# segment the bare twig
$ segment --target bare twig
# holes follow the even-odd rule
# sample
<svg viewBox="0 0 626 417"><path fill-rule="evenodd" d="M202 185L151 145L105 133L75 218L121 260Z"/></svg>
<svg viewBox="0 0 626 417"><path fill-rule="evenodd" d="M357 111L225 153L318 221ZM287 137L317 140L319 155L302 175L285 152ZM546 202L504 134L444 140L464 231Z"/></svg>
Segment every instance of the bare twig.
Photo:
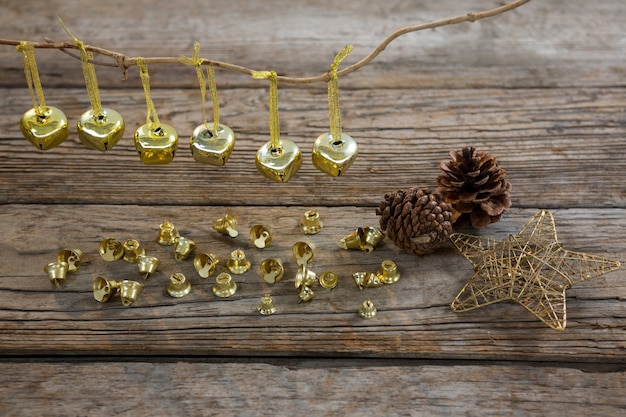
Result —
<svg viewBox="0 0 626 417"><path fill-rule="evenodd" d="M471 12L464 15L403 27L393 32L380 43L374 50L357 62L336 72L338 76L343 76L358 70L372 61L393 41L399 37L409 33L429 29L466 22L473 22L498 15L520 7L531 0L516 0L498 7L480 12ZM110 64L94 61L94 64L119 67L126 74L129 67L137 65L137 57L131 57L122 53L94 46L87 46L86 48L96 54L113 58L115 64ZM79 60L79 56L65 50L79 48L75 43L63 42L54 42L46 39L46 42L31 42L35 48L58 49ZM298 77L278 76L277 80L283 83L299 84L328 81L329 76L327 72L316 76L306 77ZM251 75L255 70L235 64L202 58L203 64ZM180 64L180 57L147 57L143 59L146 64ZM20 45L20 40L0 39L0 45Z"/></svg>

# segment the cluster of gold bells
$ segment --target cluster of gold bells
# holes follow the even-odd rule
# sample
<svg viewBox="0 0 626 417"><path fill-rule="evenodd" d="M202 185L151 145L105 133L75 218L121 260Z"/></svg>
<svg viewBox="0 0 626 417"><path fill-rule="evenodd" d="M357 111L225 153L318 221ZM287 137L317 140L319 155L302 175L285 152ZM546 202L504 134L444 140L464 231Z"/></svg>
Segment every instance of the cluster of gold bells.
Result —
<svg viewBox="0 0 626 417"><path fill-rule="evenodd" d="M328 270L319 275L309 268L315 257L315 247L311 242L298 241L292 247L292 254L298 267L295 277L295 286L298 291L299 303L312 301L316 296L312 288L316 285L331 290L337 286L339 279L336 273ZM156 271L161 261L156 257L146 254L145 248L135 239L120 240L113 238L105 238L100 242L98 251L102 259L108 262L120 260L136 265L144 280ZM93 297L102 304L118 294L123 305L130 307L145 287L141 282L133 280L116 281L98 275L93 282ZM237 284L232 276L243 274L250 270L251 264L242 248L232 251L226 265L228 272L221 272L216 276L212 291L215 296L225 298L233 296L237 290ZM175 259L180 262L188 258L197 246L191 239L181 236L174 225L167 220L161 223L157 236L157 242L163 246L172 246ZM396 263L391 260L384 260L376 272L357 272L352 276L358 288L375 287L396 283L401 278ZM60 251L56 261L45 266L44 270L52 283L58 286L65 280L68 273L76 272L83 256L82 250L74 249ZM356 249L369 253L383 240L383 234L375 228L367 226L358 228L340 240L337 245L344 249ZM260 263L259 271L266 283L273 284L282 280L284 275L283 261L278 258L267 258ZM200 277L207 278L215 273L220 261L215 254L201 252L192 257L194 268ZM165 291L170 297L179 298L188 295L193 287L183 273L178 272L171 275ZM249 237L256 248L263 249L272 243L272 228L262 224L256 224L250 228ZM323 227L318 211L306 211L299 223L300 229L306 236L319 233ZM217 232L234 238L239 235L237 219L230 213L214 222L213 227ZM264 294L258 307L259 313L265 315L273 314L277 309L270 294ZM376 316L376 308L370 300L365 300L359 309L359 315L365 319Z"/></svg>

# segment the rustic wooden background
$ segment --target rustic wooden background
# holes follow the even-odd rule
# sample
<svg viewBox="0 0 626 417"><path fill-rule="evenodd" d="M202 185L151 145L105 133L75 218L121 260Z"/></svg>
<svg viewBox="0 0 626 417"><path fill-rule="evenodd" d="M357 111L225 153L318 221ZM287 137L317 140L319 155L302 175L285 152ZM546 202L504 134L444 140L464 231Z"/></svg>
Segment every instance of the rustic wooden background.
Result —
<svg viewBox="0 0 626 417"><path fill-rule="evenodd" d="M150 66L153 96L161 120L177 128L182 139L175 160L168 166L142 166L133 147L132 132L145 121L145 103L137 69L131 68L125 81L119 68L97 67L103 104L122 113L128 126L124 139L106 155L83 147L73 128L67 142L47 152L39 152L20 135L18 119L31 105L19 55L12 46L0 46L0 249L0 413L4 415L106 416L169 415L558 415L620 415L626 406L626 269L575 286L567 292L568 326L564 332L552 331L517 305L502 303L466 313L454 313L448 305L472 273L471 265L449 247L424 258L403 253L388 241L370 255L338 249L336 241L358 226L377 225L376 207L386 192L414 186L434 187L439 165L449 152L470 144L496 155L513 185L513 206L500 221L479 233L499 239L518 231L538 209L552 209L563 247L625 261L626 63L624 59L626 5L623 1L535 0L517 10L488 20L409 34L392 43L372 64L339 80L344 130L358 141L361 154L345 176L333 179L317 171L309 160L313 139L329 128L325 84L279 85L281 134L299 144L305 157L302 169L287 185L261 178L254 166L254 153L268 138L268 84L235 72L217 71L222 120L237 133L236 147L226 167L198 165L188 152L187 139L202 117L195 71L182 65ZM311 76L326 72L335 54L349 42L356 47L343 66L362 58L385 36L401 26L487 9L500 4L495 1L262 1L95 2L91 1L0 1L0 38L40 41L68 39L56 19L57 14L86 43L136 56L190 56L195 40L202 44L202 56L292 76ZM236 278L240 289L232 299L220 300L211 294L212 279L199 278L190 261L175 262L171 247L160 247L155 240L159 224L167 218L198 244L197 251L212 251L225 261L231 250L242 247L253 262L253 270ZM96 250L104 237L136 238L163 262L136 302L128 309L115 300L99 305L91 295L92 278L141 279L132 264L103 262ZM89 106L79 61L56 50L36 51L47 103L61 108L73 124ZM338 272L341 284L333 291L317 288L315 301L299 304L293 281L292 243L310 239L317 247L313 270ZM41 269L63 248L79 248L86 254L82 267L59 288L53 287ZM359 291L349 276L355 271L375 269L384 258L396 260L403 276L396 285ZM270 287L257 272L261 260L275 256L286 261L286 279ZM187 298L173 299L164 294L168 276L181 271L192 281L193 291ZM256 250L244 236L255 223L269 224L276 230L271 247ZM214 233L210 225L228 211L239 217L241 236L233 240ZM323 232L307 239L297 228L302 214L317 209L325 225ZM272 293L279 312L262 318L255 309L264 293ZM370 297L379 309L377 318L365 321L356 314L360 304Z"/></svg>

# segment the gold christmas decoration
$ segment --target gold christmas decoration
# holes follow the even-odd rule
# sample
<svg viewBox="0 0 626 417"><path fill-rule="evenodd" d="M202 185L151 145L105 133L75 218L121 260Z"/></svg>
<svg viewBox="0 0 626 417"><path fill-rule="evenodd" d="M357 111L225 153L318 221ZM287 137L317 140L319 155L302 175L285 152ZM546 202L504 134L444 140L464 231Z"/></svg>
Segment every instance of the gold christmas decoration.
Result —
<svg viewBox="0 0 626 417"><path fill-rule="evenodd" d="M318 212L314 210L310 210L305 212L301 220L300 219L299 227L302 232L307 235L311 235L319 233L323 229L323 224L321 220Z"/></svg>
<svg viewBox="0 0 626 417"><path fill-rule="evenodd" d="M170 276L170 279L166 287L166 291L169 296L176 298L181 298L187 295L191 292L192 287L190 282L186 278L184 274L180 273L175 273Z"/></svg>
<svg viewBox="0 0 626 417"><path fill-rule="evenodd" d="M503 301L511 301L520 304L548 326L556 330L564 330L566 326L566 291L575 283L588 280L618 269L620 262L584 253L563 249L557 238L553 215L548 210L541 210L527 223L517 235L512 235L506 240L498 240L457 233L451 235L450 239L459 251L475 268L474 274L452 302L451 307L456 312L466 311Z"/></svg>
<svg viewBox="0 0 626 417"><path fill-rule="evenodd" d="M215 283L212 288L212 292L218 297L223 298L227 298L235 294L237 290L237 284L232 280L232 276L225 272L223 272L217 275Z"/></svg>
<svg viewBox="0 0 626 417"><path fill-rule="evenodd" d="M119 289L120 297L122 304L127 307L134 303L145 286L141 283L136 281L128 280L123 280L119 285Z"/></svg>
<svg viewBox="0 0 626 417"><path fill-rule="evenodd" d="M270 315L276 312L276 307L271 296L267 294L263 296L261 301L257 308L257 309L261 315Z"/></svg>
<svg viewBox="0 0 626 417"><path fill-rule="evenodd" d="M167 220L166 220L161 223L157 237L157 241L160 245L167 246L174 245L177 237L179 237L179 233L173 224Z"/></svg>
<svg viewBox="0 0 626 417"><path fill-rule="evenodd" d="M369 226L356 228L356 230L339 240L338 245L340 248L348 250L353 249L357 249L370 254L382 241L384 237L383 233L375 227Z"/></svg>
<svg viewBox="0 0 626 417"><path fill-rule="evenodd" d="M315 254L315 245L310 242L297 241L292 247L292 253L296 261L297 265L306 265L312 262L314 258Z"/></svg>
<svg viewBox="0 0 626 417"><path fill-rule="evenodd" d="M331 271L325 271L320 275L319 279L320 285L324 288L329 289L333 289L337 286L338 282L338 278L337 274Z"/></svg>
<svg viewBox="0 0 626 417"><path fill-rule="evenodd" d="M308 302L312 301L315 297L315 293L314 292L310 287L303 285L300 290L299 294L298 295L299 299L298 303Z"/></svg>
<svg viewBox="0 0 626 417"><path fill-rule="evenodd" d="M214 273L219 262L218 256L210 253L200 253L195 255L193 263L195 269L202 278L207 278Z"/></svg>
<svg viewBox="0 0 626 417"><path fill-rule="evenodd" d="M294 283L296 288L309 287L313 285L318 281L317 274L313 271L309 269L306 265L303 264L298 266L298 271L296 274Z"/></svg>
<svg viewBox="0 0 626 417"><path fill-rule="evenodd" d="M371 300L365 300L359 309L359 314L361 318L368 319L373 318L377 315L377 310Z"/></svg>
<svg viewBox="0 0 626 417"><path fill-rule="evenodd" d="M265 248L271 244L272 240L272 235L273 231L270 227L265 225L258 224L253 226L252 225L249 235L250 239L257 248L261 249Z"/></svg>
<svg viewBox="0 0 626 417"><path fill-rule="evenodd" d="M452 231L452 209L450 205L442 200L441 194L434 193L428 188L414 187L406 191L400 190L391 193L387 193L377 209L376 214L381 216L379 221L382 230L386 232L387 237L397 246L408 252L420 255L431 253L446 243L449 235Z"/></svg>
<svg viewBox="0 0 626 417"><path fill-rule="evenodd" d="M107 302L111 296L115 295L119 289L121 283L111 280L101 276L99 276L94 279L92 286L93 294L95 300L102 303Z"/></svg>
<svg viewBox="0 0 626 417"><path fill-rule="evenodd" d="M385 284L392 284L397 282L400 278L400 274L398 270L397 264L392 260L384 260L376 273L380 280Z"/></svg>
<svg viewBox="0 0 626 417"><path fill-rule="evenodd" d="M108 262L115 261L121 259L124 255L124 247L122 243L117 239L113 238L105 238L100 242L99 247L99 253L104 260Z"/></svg>
<svg viewBox="0 0 626 417"><path fill-rule="evenodd" d="M438 185L437 192L442 195L444 200L452 205L454 212L453 226L457 227L470 226L476 228L483 228L492 223L499 221L501 216L511 205L510 194L511 185L506 179L506 172L498 165L495 157L472 146L468 146L459 151L454 151L449 153L451 160L440 163L441 173L437 179Z"/></svg>
<svg viewBox="0 0 626 417"><path fill-rule="evenodd" d="M138 269L139 273L143 275L143 279L145 280L152 274L156 271L161 261L156 257L143 254L137 257L137 261Z"/></svg>
<svg viewBox="0 0 626 417"><path fill-rule="evenodd" d="M59 252L57 256L57 260L61 262L65 262L68 264L68 268L67 273L73 273L77 271L80 265L83 256L83 252L78 249L64 249Z"/></svg>
<svg viewBox="0 0 626 417"><path fill-rule="evenodd" d="M261 275L266 282L272 284L282 280L284 273L284 268L283 264L281 260L277 258L269 258L262 261L260 267L260 271Z"/></svg>
<svg viewBox="0 0 626 417"><path fill-rule="evenodd" d="M122 259L126 262L131 263L137 263L139 255L145 255L145 248L137 240L133 239L128 239L123 242L122 246L124 250L124 254Z"/></svg>
<svg viewBox="0 0 626 417"><path fill-rule="evenodd" d="M353 49L351 45L347 45L342 51L337 54L330 68L328 86L328 96L330 127L330 131L319 136L314 143L312 150L312 161L314 166L321 171L333 177L338 177L348 169L356 158L358 153L358 146L354 139L342 132L341 117L339 107L338 92L339 92L337 71L340 63Z"/></svg>
<svg viewBox="0 0 626 417"><path fill-rule="evenodd" d="M222 234L227 235L231 237L237 237L239 233L237 228L238 224L235 216L228 212L224 217L217 219L213 224L213 229Z"/></svg>
<svg viewBox="0 0 626 417"><path fill-rule="evenodd" d="M196 247L196 243L192 240L188 238L182 236L178 236L175 240L174 249L174 256L177 261L181 261L186 259Z"/></svg>
<svg viewBox="0 0 626 417"><path fill-rule="evenodd" d="M236 249L230 253L230 258L227 263L227 267L230 272L234 274L244 274L249 270L251 266L251 262L247 258L245 252L241 249Z"/></svg>
<svg viewBox="0 0 626 417"><path fill-rule="evenodd" d="M58 287L64 282L67 276L68 270L68 263L63 261L56 261L46 265L44 268L44 271L47 275L49 279L52 283Z"/></svg>

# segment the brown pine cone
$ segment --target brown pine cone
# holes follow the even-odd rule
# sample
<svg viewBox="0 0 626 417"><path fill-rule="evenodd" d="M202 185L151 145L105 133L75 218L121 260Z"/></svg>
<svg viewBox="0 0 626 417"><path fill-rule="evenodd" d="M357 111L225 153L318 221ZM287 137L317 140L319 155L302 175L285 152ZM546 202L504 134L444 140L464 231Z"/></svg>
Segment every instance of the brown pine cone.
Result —
<svg viewBox="0 0 626 417"><path fill-rule="evenodd" d="M443 201L441 195L432 192L427 188L420 189L415 187L405 191L400 190L385 195L385 199L381 202L376 214L381 216L380 221L381 229L386 232L387 237L396 245L406 251L421 255L431 253L448 241L448 237L452 230L451 218L453 213L451 205Z"/></svg>
<svg viewBox="0 0 626 417"><path fill-rule="evenodd" d="M442 172L437 179L438 186L437 190L443 197L444 201L450 203L455 211L453 223L454 227L470 226L476 228L483 228L500 220L501 215L511 206L510 194L511 185L505 178L507 172L498 165L495 157L485 152L477 151L475 147L466 147L459 151L450 152L451 160L441 162L440 167Z"/></svg>

